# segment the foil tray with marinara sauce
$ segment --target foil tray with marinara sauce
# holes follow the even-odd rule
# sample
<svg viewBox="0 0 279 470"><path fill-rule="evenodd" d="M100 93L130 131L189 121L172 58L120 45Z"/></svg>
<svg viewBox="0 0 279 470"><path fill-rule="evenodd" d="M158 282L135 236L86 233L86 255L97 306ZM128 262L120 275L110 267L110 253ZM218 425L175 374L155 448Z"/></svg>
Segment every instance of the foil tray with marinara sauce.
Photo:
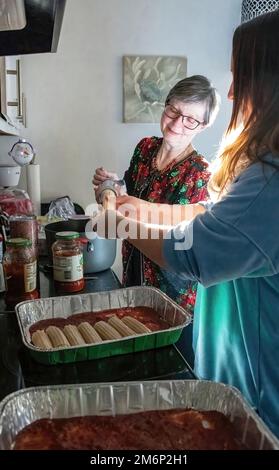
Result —
<svg viewBox="0 0 279 470"><path fill-rule="evenodd" d="M183 329L191 323L191 315L158 289L150 287L132 287L96 293L48 298L22 302L16 306L16 313L22 337L22 341L36 361L46 364L68 363L101 358L158 348L172 344L178 341ZM62 347L43 350L33 345L31 341L30 327L41 320L55 320L62 317L66 319L73 315L91 312L92 316L102 311L130 307L140 307L149 307L155 310L158 316L158 320L165 322L168 327L162 330L118 339L102 341L101 343L78 346Z"/></svg>
<svg viewBox="0 0 279 470"><path fill-rule="evenodd" d="M216 411L222 413L230 422L233 428L235 436L241 447L253 450L279 450L279 442L256 413L249 405L237 389L220 383L198 380L179 380L175 381L156 381L83 384L34 387L21 390L6 397L0 405L0 450L13 449L16 435L24 428L35 421L43 419L55 419L88 416L113 416L126 415L155 410L184 410L189 409L201 411ZM143 433L153 438L153 428L148 429L144 426ZM130 442L130 449L137 449L138 433L135 442ZM213 427L210 432L210 438L211 444L215 432ZM109 446L109 442L104 439L101 444ZM204 428L208 429L207 423L202 423Z"/></svg>

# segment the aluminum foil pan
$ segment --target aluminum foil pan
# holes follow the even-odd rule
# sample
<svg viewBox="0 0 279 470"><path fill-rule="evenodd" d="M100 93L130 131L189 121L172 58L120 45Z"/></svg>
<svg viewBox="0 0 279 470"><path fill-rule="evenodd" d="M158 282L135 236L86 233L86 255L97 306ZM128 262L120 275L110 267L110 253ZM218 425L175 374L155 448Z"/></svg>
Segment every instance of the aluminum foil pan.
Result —
<svg viewBox="0 0 279 470"><path fill-rule="evenodd" d="M16 435L24 427L34 421L43 418L60 418L90 415L116 415L151 410L157 410L179 408L191 408L199 410L216 410L225 414L233 422L238 433L239 440L250 449L266 450L279 449L279 442L235 388L214 382L189 380L185 381L154 381L121 383L48 386L24 389L14 393L5 398L0 405L0 450L11 449Z"/></svg>
<svg viewBox="0 0 279 470"><path fill-rule="evenodd" d="M23 302L16 306L16 313L24 345L28 348L33 357L39 362L47 364L52 364L81 361L91 359L96 359L121 354L131 353L160 347L175 343L179 338L184 327L191 323L191 315L158 289L150 287L132 287L118 290L87 294L48 298ZM62 317L66 318L73 314L85 312L98 312L104 310L127 307L135 307L144 306L153 308L158 313L158 317L170 325L169 329L137 336L133 336L121 339L106 341L93 345L87 345L58 348L43 351L31 344L31 340L29 330L30 326L40 320Z"/></svg>

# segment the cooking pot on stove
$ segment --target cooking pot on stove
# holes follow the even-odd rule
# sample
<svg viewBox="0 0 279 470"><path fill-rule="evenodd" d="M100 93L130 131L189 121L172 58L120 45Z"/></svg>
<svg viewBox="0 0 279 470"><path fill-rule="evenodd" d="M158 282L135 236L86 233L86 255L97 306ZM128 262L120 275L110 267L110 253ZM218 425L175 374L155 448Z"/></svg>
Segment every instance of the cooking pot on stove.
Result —
<svg viewBox="0 0 279 470"><path fill-rule="evenodd" d="M50 264L52 265L52 245L56 240L56 233L63 231L73 231L78 232L83 239L87 239L83 245L84 271L85 274L90 273L96 273L110 268L114 263L116 255L116 239L105 239L97 236L93 239L90 239L90 232L87 232L86 227L89 219L83 219L81 220L71 220L63 221L47 224L45 228L48 255Z"/></svg>

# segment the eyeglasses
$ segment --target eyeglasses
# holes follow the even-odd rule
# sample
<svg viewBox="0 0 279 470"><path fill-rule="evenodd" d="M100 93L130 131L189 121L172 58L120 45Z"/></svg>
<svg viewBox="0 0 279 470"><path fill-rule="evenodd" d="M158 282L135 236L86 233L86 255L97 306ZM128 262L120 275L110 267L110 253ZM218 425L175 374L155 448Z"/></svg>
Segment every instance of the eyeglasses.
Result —
<svg viewBox="0 0 279 470"><path fill-rule="evenodd" d="M204 124L204 122L201 122L189 116L181 114L176 108L169 104L168 103L165 107L164 111L165 115L171 119L177 119L178 117L182 117L182 124L183 124L185 128L192 130L196 129L198 126Z"/></svg>

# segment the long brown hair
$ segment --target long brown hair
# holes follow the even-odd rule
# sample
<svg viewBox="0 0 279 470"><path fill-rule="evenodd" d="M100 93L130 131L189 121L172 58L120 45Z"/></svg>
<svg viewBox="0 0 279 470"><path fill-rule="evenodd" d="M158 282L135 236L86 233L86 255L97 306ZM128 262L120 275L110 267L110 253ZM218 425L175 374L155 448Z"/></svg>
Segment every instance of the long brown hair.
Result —
<svg viewBox="0 0 279 470"><path fill-rule="evenodd" d="M276 157L279 157L279 54L278 50L279 40L279 10L271 13L267 13L239 26L235 31L233 39L232 65L233 77L233 107L231 119L225 136L225 140L236 130L241 114L244 118L242 130L232 143L227 144L221 149L219 157L219 167L213 175L210 183L211 189L220 195L239 172L252 163L261 160L263 155L269 151Z"/></svg>

